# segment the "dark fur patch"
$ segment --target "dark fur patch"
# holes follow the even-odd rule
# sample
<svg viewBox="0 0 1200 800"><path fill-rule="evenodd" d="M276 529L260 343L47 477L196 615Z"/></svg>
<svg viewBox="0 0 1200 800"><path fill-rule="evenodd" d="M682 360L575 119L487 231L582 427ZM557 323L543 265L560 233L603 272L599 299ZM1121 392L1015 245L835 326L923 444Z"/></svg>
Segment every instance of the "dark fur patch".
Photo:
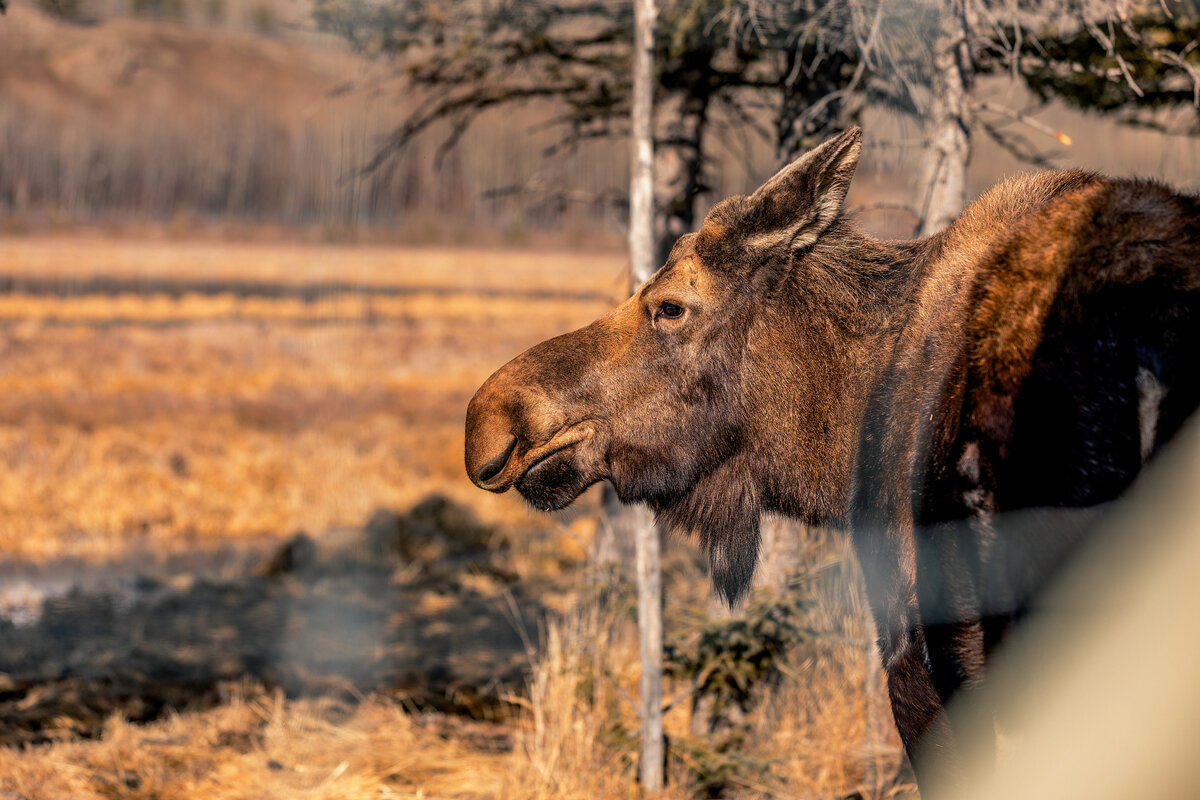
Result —
<svg viewBox="0 0 1200 800"><path fill-rule="evenodd" d="M686 495L655 507L658 519L672 529L694 534L709 557L711 578L715 588L730 606L736 604L750 587L757 564L759 544L760 507L754 482L738 458L723 463L718 469L702 477Z"/></svg>
<svg viewBox="0 0 1200 800"><path fill-rule="evenodd" d="M526 501L539 511L551 511L563 509L572 502L595 481L580 473L575 467L568 450L551 456L528 471L517 482L515 487Z"/></svg>

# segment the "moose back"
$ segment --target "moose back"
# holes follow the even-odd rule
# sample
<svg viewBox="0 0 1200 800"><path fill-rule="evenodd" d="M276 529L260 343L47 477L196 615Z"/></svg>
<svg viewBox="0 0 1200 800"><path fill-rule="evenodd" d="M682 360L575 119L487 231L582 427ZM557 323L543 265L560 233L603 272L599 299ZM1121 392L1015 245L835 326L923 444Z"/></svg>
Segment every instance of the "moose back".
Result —
<svg viewBox="0 0 1200 800"><path fill-rule="evenodd" d="M1200 230L1197 200L1152 182L1113 179L1078 171L1049 171L1010 178L981 196L946 231L916 241L881 241L864 234L841 210L861 149L861 131L854 129L826 142L774 176L750 196L731 197L712 208L699 231L679 239L664 266L621 306L584 328L538 344L494 373L473 397L466 418L466 468L476 485L498 493L514 487L538 509L562 509L590 485L607 478L623 501L647 503L667 526L695 534L708 554L715 587L732 603L746 590L756 565L760 514L774 511L815 525L848 525L865 576L896 723L923 785L930 770L951 769L958 744L943 708L952 695L983 680L988 654L1089 527L1100 505L1117 497L1200 402L1200 372L1190 363L1200 348Z"/></svg>

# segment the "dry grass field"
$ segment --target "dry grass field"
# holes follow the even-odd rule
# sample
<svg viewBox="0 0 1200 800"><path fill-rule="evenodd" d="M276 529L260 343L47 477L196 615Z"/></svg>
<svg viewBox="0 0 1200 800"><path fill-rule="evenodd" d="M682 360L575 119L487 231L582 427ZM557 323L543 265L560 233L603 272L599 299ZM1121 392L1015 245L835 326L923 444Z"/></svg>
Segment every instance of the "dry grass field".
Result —
<svg viewBox="0 0 1200 800"><path fill-rule="evenodd" d="M15 237L0 244L0 423L0 546L7 583L62 563L86 573L135 561L137 569L230 546L271 554L300 529L343 562L378 569L379 583L380 629L362 627L368 652L430 640L475 644L469 610L530 603L540 616L529 623L522 681L478 688L495 695L491 712L473 719L423 706L368 678L311 694L271 670L237 679L237 659L201 710L145 715L146 724L125 722L130 704L112 705L109 721L89 729L48 715L26 749L0 749L0 796L30 798L337 797L558 798L635 797L637 659L627 600L606 595L586 579L588 549L596 524L587 506L570 516L536 516L511 497L486 495L470 485L462 469L462 420L469 395L494 368L532 343L587 322L619 299L624 281L622 254L524 251ZM678 699L666 718L671 745L669 798L704 796L704 776L719 773L727 797L911 797L868 640L852 561L838 536L813 533L805 540L807 567L796 581L811 599L802 623L808 634L790 656L782 680L759 688L733 748L720 749L692 716L687 682L672 680L664 696ZM388 561L344 547L378 508L404 511L434 493L466 508L506 543L463 568L451 553ZM688 546L668 548L667 629L680 640L714 609ZM295 605L323 595L353 596L355 579L317 570L311 597L291 574L237 584L250 593L219 595L238 609L241 596L285 596ZM39 688L0 674L3 725L37 705ZM195 634L190 664L208 647L250 636L232 624ZM284 652L318 648L313 623ZM120 660L96 668L122 674ZM425 628L396 632L414 618ZM134 654L154 644L146 633Z"/></svg>
<svg viewBox="0 0 1200 800"><path fill-rule="evenodd" d="M519 503L480 495L461 473L461 426L466 400L493 368L541 338L578 326L600 313L617 294L622 266L620 256L572 257L569 270L563 253L462 251L337 247L304 248L15 239L0 244L0 275L52 278L62 285L58 296L0 295L0 482L0 547L10 560L69 556L103 560L134 546L155 549L234 538L270 537L361 524L375 508L405 508L434 489L468 501L489 518L526 519ZM250 280L278 285L331 283L366 290L402 284L413 292L392 297L325 289L314 299L242 294L239 286ZM214 294L136 293L138 281L199 279L229 283ZM113 294L77 294L71 286L96 275L128 279L133 289ZM559 273L564 298L548 298L533 291Z"/></svg>

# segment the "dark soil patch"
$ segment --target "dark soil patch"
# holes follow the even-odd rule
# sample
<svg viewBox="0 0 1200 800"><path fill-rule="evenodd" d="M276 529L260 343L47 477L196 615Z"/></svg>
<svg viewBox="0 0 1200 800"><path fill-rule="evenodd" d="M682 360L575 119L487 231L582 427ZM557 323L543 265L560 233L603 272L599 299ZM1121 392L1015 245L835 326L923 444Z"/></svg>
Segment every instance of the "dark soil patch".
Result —
<svg viewBox="0 0 1200 800"><path fill-rule="evenodd" d="M528 635L544 612L535 584L517 581L506 565L508 547L497 531L479 524L470 510L435 495L404 514L377 512L363 530L317 543L302 532L235 578L143 575L120 590L75 589L44 601L37 620L24 625L0 619L0 744L29 744L99 733L106 718L117 712L134 721L151 721L169 709L191 710L219 703L223 683L247 678L297 694L333 694L349 698L380 690L402 695L411 706L487 718L504 713L503 695L523 687L529 670Z"/></svg>

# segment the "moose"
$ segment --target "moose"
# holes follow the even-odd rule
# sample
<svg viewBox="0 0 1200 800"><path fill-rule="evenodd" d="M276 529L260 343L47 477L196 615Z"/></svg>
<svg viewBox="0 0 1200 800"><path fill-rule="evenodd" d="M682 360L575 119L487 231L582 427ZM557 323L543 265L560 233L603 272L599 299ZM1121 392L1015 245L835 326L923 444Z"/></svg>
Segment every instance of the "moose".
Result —
<svg viewBox="0 0 1200 800"><path fill-rule="evenodd" d="M944 710L953 695L981 686L988 657L1095 523L1200 403L1200 372L1190 364L1200 345L1200 200L1151 181L1111 178L1081 171L1045 171L1011 177L983 194L947 229L921 240L883 241L865 234L842 208L861 151L862 133L856 127L822 144L776 174L751 195L730 197L711 208L698 231L679 238L665 264L623 304L584 328L538 344L500 368L477 390L466 413L465 463L473 483L494 493L514 488L538 510L562 509L598 480L609 480L621 501L648 503L662 524L695 535L707 553L714 587L732 604L746 591L756 568L760 514L773 511L818 526L847 526L864 574L895 721L923 789L935 777L954 772L965 747Z"/></svg>

